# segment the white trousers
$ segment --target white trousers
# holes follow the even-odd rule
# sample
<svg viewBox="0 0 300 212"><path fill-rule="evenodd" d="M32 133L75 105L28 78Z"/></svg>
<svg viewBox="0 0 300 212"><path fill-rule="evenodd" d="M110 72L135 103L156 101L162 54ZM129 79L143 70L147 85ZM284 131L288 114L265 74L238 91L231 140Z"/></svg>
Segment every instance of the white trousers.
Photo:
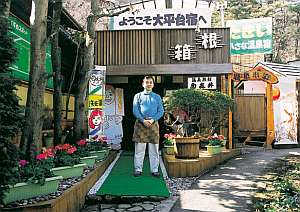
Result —
<svg viewBox="0 0 300 212"><path fill-rule="evenodd" d="M143 168L143 164L145 153L147 143L139 143L135 142L135 146L134 165L135 171L138 171L142 172ZM156 144L148 143L148 150L150 165L150 169L152 173L154 172L158 172L159 162L159 144Z"/></svg>

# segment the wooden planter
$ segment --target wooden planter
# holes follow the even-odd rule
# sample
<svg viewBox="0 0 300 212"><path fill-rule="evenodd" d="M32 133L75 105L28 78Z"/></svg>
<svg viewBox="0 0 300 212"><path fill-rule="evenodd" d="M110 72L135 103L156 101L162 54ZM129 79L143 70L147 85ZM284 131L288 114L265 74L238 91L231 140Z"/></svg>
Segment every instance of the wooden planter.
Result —
<svg viewBox="0 0 300 212"><path fill-rule="evenodd" d="M188 159L199 158L199 144L200 140L199 138L187 137L184 137L180 138L175 138L176 145L177 149L177 153L176 158Z"/></svg>

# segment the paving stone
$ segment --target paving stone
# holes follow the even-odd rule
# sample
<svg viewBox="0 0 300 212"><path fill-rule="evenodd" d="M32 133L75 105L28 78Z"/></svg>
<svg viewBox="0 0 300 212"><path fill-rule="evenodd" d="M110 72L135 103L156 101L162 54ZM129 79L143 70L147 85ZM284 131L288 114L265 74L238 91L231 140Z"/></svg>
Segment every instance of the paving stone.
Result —
<svg viewBox="0 0 300 212"><path fill-rule="evenodd" d="M88 206L83 209L84 212L96 212L100 211L98 207L98 205L90 205L92 206Z"/></svg>
<svg viewBox="0 0 300 212"><path fill-rule="evenodd" d="M115 212L115 210L111 209L103 209L105 210L101 210L101 212Z"/></svg>
<svg viewBox="0 0 300 212"><path fill-rule="evenodd" d="M115 204L101 204L101 209L106 209L115 208L118 206Z"/></svg>
<svg viewBox="0 0 300 212"><path fill-rule="evenodd" d="M137 206L127 209L127 211L131 211L134 212L139 211L143 211L143 208L139 206Z"/></svg>
<svg viewBox="0 0 300 212"><path fill-rule="evenodd" d="M120 209L126 209L132 207L130 204L119 204L118 207Z"/></svg>
<svg viewBox="0 0 300 212"><path fill-rule="evenodd" d="M144 204L141 205L141 206L144 210L149 211L154 209L155 207L155 205L148 203Z"/></svg>

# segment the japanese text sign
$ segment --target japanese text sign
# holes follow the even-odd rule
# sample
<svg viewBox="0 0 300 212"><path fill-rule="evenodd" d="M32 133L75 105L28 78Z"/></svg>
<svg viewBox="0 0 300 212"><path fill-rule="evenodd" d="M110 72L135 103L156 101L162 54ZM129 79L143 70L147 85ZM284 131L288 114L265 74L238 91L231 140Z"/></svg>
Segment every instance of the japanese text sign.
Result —
<svg viewBox="0 0 300 212"><path fill-rule="evenodd" d="M268 18L245 19L239 20L235 20L227 21L226 26L230 27L231 51L232 55L239 54L243 54L266 53L272 53L272 18L268 17Z"/></svg>
<svg viewBox="0 0 300 212"><path fill-rule="evenodd" d="M217 77L213 77L209 76L207 77L189 77L188 80L188 88L199 89L217 89L216 78Z"/></svg>
<svg viewBox="0 0 300 212"><path fill-rule="evenodd" d="M141 29L157 29L180 28L193 28L200 27L207 28L211 27L211 10L208 8L196 8L194 9L179 9L149 10L142 10L134 15L131 13L125 13L115 17L111 17L109 21L109 30L118 30Z"/></svg>
<svg viewBox="0 0 300 212"><path fill-rule="evenodd" d="M258 66L247 72L242 73L238 73L234 72L233 75L233 80L237 81L250 80L261 80L271 84L275 84L278 83L278 79L276 75L271 72L261 67Z"/></svg>
<svg viewBox="0 0 300 212"><path fill-rule="evenodd" d="M89 129L89 138L97 139L101 136L103 135L103 126L104 120L103 105L103 101L105 93L105 84L106 66L96 66L94 70L91 71L89 82L89 92L88 101L89 113L88 117Z"/></svg>

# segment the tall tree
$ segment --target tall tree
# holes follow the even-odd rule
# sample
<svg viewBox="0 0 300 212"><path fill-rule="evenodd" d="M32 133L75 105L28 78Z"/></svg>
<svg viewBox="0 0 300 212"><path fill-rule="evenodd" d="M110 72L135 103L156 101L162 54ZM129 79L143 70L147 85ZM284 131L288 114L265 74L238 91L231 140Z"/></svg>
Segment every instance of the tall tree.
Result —
<svg viewBox="0 0 300 212"><path fill-rule="evenodd" d="M47 19L48 1L34 0L35 6L35 19L33 24L31 28L30 71L29 78L29 84L27 96L25 115L25 124L23 128L20 147L23 152L25 152L28 159L33 158L34 154L31 150L31 144L39 146L41 131L42 131L44 99L44 93L46 85L46 81L48 77L45 70L45 62L47 39L46 31L47 27Z"/></svg>
<svg viewBox="0 0 300 212"><path fill-rule="evenodd" d="M74 128L74 137L77 139L81 138L85 136L84 131L84 120L86 119L85 110L85 103L86 97L87 87L89 76L89 71L93 70L94 64L94 52L96 36L96 23L99 18L116 16L132 9L133 8L127 7L120 10L115 4L109 1L103 0L91 0L91 12L87 19L87 30L85 38L86 38L86 44L83 51L84 51L83 62L83 66L81 70L79 70L79 78L78 89L76 93L75 100L75 111L74 124L73 122Z"/></svg>
<svg viewBox="0 0 300 212"><path fill-rule="evenodd" d="M10 8L10 0L1 0L0 3L0 73L0 141L0 202L1 205L4 196L4 192L8 189L7 185L15 183L15 178L11 176L17 175L18 157L18 152L15 145L11 143L11 139L18 133L21 126L22 120L21 109L18 103L18 98L15 92L16 88L15 86L17 82L11 76L9 66L15 61L16 55L16 50L13 45L13 41L8 34L9 27L10 25L8 19Z"/></svg>
<svg viewBox="0 0 300 212"><path fill-rule="evenodd" d="M61 18L62 5L63 1L61 0L53 0L52 2L53 4L52 17L51 38L50 36L52 46L51 47L51 52L52 64L54 75L54 89L53 100L54 130L54 143L55 145L61 143L62 131L61 123L62 115L62 87L61 64L61 57L59 45L59 30Z"/></svg>
<svg viewBox="0 0 300 212"><path fill-rule="evenodd" d="M293 17L293 22L294 22L296 27L294 28L297 30L295 30L293 35L295 39L295 55L296 59L300 59L300 2L299 4L292 6L289 8L291 12L292 12L296 15L291 17Z"/></svg>

